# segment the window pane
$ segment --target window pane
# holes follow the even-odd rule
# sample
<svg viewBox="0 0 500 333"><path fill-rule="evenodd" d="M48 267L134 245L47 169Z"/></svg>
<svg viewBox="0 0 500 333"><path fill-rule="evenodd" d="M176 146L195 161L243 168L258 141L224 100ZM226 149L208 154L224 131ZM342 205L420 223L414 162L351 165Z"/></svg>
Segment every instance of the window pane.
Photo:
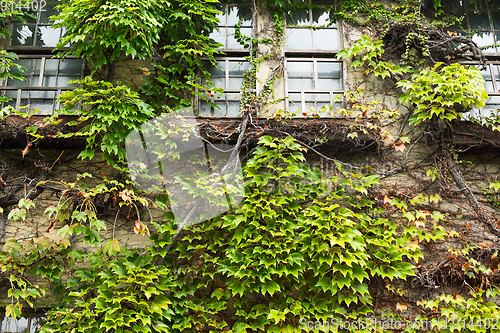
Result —
<svg viewBox="0 0 500 333"><path fill-rule="evenodd" d="M235 37L235 29L233 28L228 28L228 43L227 48L232 49L240 49L245 47L237 41ZM241 28L240 30L242 35L245 36L250 36L251 34L251 28Z"/></svg>
<svg viewBox="0 0 500 333"><path fill-rule="evenodd" d="M486 9L486 7L485 0L466 0L466 5L468 9L474 9L472 10L481 9Z"/></svg>
<svg viewBox="0 0 500 333"><path fill-rule="evenodd" d="M475 34L472 38L472 40L478 44L478 46L487 46L492 45L495 43L494 40L493 33L482 32L482 33Z"/></svg>
<svg viewBox="0 0 500 333"><path fill-rule="evenodd" d="M315 94L315 100L322 103L323 106L325 103L328 104L330 103L330 94Z"/></svg>
<svg viewBox="0 0 500 333"><path fill-rule="evenodd" d="M309 10L305 9L298 9L296 10L292 10L291 15L287 15L287 25L310 25L310 23Z"/></svg>
<svg viewBox="0 0 500 333"><path fill-rule="evenodd" d="M45 62L45 69L44 74L47 75L56 75L59 63L59 60L57 59L46 59ZM37 61L36 71L39 72L40 70L40 61Z"/></svg>
<svg viewBox="0 0 500 333"><path fill-rule="evenodd" d="M204 101L202 102L201 102L199 114L203 116L210 116L211 114L211 107L209 103Z"/></svg>
<svg viewBox="0 0 500 333"><path fill-rule="evenodd" d="M318 73L318 77L332 77L339 78L340 76L340 66L338 63L326 62L319 62L318 60L317 65Z"/></svg>
<svg viewBox="0 0 500 333"><path fill-rule="evenodd" d="M330 23L330 13L327 11L323 9L318 8L314 8L312 11L313 15L313 25L326 25Z"/></svg>
<svg viewBox="0 0 500 333"><path fill-rule="evenodd" d="M288 68L288 77L313 77L313 63L311 62L288 62L287 66Z"/></svg>
<svg viewBox="0 0 500 333"><path fill-rule="evenodd" d="M287 49L294 50L311 50L312 47L311 42L311 33L310 29L287 28Z"/></svg>
<svg viewBox="0 0 500 333"><path fill-rule="evenodd" d="M240 115L240 111L239 106L240 108L240 103L238 102L228 102L228 106L227 115L233 117L239 116Z"/></svg>
<svg viewBox="0 0 500 333"><path fill-rule="evenodd" d="M59 75L63 74L79 76L81 75L82 64L82 60L80 59L66 59L61 61L59 69Z"/></svg>
<svg viewBox="0 0 500 333"><path fill-rule="evenodd" d="M225 78L212 78L212 82L213 82L216 88L220 88L224 89L226 88L225 83Z"/></svg>
<svg viewBox="0 0 500 333"><path fill-rule="evenodd" d="M217 108L217 107L213 109L214 114L212 115L217 116L222 116L226 115L226 102L216 102L215 104L220 108Z"/></svg>
<svg viewBox="0 0 500 333"><path fill-rule="evenodd" d="M482 11L477 13L472 12L468 12L470 27L471 30L489 30L490 26L488 14L486 11Z"/></svg>
<svg viewBox="0 0 500 333"><path fill-rule="evenodd" d="M44 9L46 10L41 12L40 13L40 23L43 24L51 24L54 22L49 19L50 16L56 15L59 13L58 12L54 7L54 5L46 5Z"/></svg>
<svg viewBox="0 0 500 333"><path fill-rule="evenodd" d="M36 45L34 46L41 47L55 47L57 44L60 38L61 34L61 28L53 28L46 26L41 26L43 27L38 27L39 30L37 38Z"/></svg>
<svg viewBox="0 0 500 333"><path fill-rule="evenodd" d="M51 113L53 109L53 101L44 100L32 99L29 106L29 111L30 113L35 112L42 114L44 114Z"/></svg>
<svg viewBox="0 0 500 333"><path fill-rule="evenodd" d="M242 25L247 26L251 26L251 22L252 12L251 6L229 6L228 9L228 16L227 25L229 26L233 26L239 22L240 20L242 21Z"/></svg>
<svg viewBox="0 0 500 333"><path fill-rule="evenodd" d="M35 99L49 99L53 100L55 96L55 91L30 91L29 94L30 98Z"/></svg>
<svg viewBox="0 0 500 333"><path fill-rule="evenodd" d="M219 27L219 32L214 29L214 31L209 34L209 38L218 43L224 44L223 45L224 48L226 45L226 37L227 31L226 33L226 28L223 28Z"/></svg>
<svg viewBox="0 0 500 333"><path fill-rule="evenodd" d="M316 50L338 50L338 38L336 29L320 29L313 31L313 48Z"/></svg>
<svg viewBox="0 0 500 333"><path fill-rule="evenodd" d="M327 79L318 79L318 89L321 90L340 90L341 88L340 81L339 79L335 79L329 78Z"/></svg>
<svg viewBox="0 0 500 333"><path fill-rule="evenodd" d="M494 29L496 30L500 30L500 11L491 11L492 23L493 21Z"/></svg>
<svg viewBox="0 0 500 333"><path fill-rule="evenodd" d="M243 78L234 78L230 77L229 80L229 84L228 89L235 90L239 90L241 87L243 82Z"/></svg>
<svg viewBox="0 0 500 333"><path fill-rule="evenodd" d="M246 72L249 68L249 64L248 62L230 61L229 62L229 75L232 76L243 76L245 70Z"/></svg>
<svg viewBox="0 0 500 333"><path fill-rule="evenodd" d="M313 79L289 79L288 81L289 89L294 90L307 90L314 89L314 84Z"/></svg>
<svg viewBox="0 0 500 333"><path fill-rule="evenodd" d="M217 61L217 67L212 65L210 62L204 62L203 64L203 68L212 74L212 75L223 76L225 75L225 61Z"/></svg>
<svg viewBox="0 0 500 333"><path fill-rule="evenodd" d="M14 26L12 36L11 42L11 46L33 46L33 40L35 27L33 26Z"/></svg>

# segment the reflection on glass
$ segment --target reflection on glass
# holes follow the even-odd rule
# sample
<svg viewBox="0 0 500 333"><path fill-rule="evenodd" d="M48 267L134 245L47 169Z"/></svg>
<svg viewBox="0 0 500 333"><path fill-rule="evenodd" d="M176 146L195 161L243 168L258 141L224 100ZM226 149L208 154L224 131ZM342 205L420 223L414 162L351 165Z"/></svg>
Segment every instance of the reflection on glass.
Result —
<svg viewBox="0 0 500 333"><path fill-rule="evenodd" d="M29 96L30 98L39 99L48 99L53 100L55 96L55 91L31 91L29 92Z"/></svg>
<svg viewBox="0 0 500 333"><path fill-rule="evenodd" d="M485 0L466 0L466 5L468 9L475 9L473 10L482 9L486 9L486 7Z"/></svg>
<svg viewBox="0 0 500 333"><path fill-rule="evenodd" d="M213 82L216 88L220 88L224 89L226 88L225 83L225 78L220 78L214 77L216 78L212 78L212 82Z"/></svg>
<svg viewBox="0 0 500 333"><path fill-rule="evenodd" d="M200 106L199 115L204 116L210 116L211 114L211 107L209 103L204 101L202 101Z"/></svg>
<svg viewBox="0 0 500 333"><path fill-rule="evenodd" d="M483 11L476 13L472 12L468 12L470 27L471 30L481 30L490 29L490 26L488 12L484 11Z"/></svg>
<svg viewBox="0 0 500 333"><path fill-rule="evenodd" d="M313 63L311 62L288 62L287 66L288 70L288 76L291 77L313 77Z"/></svg>
<svg viewBox="0 0 500 333"><path fill-rule="evenodd" d="M13 30L14 30L12 34L11 46L33 46L34 27L32 26L24 26L20 27L16 26Z"/></svg>
<svg viewBox="0 0 500 333"><path fill-rule="evenodd" d="M46 59L45 62L45 75L56 75L59 64L59 60L57 59ZM40 69L39 69L41 61L37 61L36 68L37 73Z"/></svg>
<svg viewBox="0 0 500 333"><path fill-rule="evenodd" d="M312 10L313 18L313 24L318 25L328 25L330 22L330 13L323 9L315 8Z"/></svg>
<svg viewBox="0 0 500 333"><path fill-rule="evenodd" d="M318 60L317 67L318 73L318 77L340 77L340 66L338 63L326 62L319 62Z"/></svg>
<svg viewBox="0 0 500 333"><path fill-rule="evenodd" d="M38 28L39 30L37 41L35 46L42 47L55 47L57 44L60 38L61 34L61 28L52 28L47 26L45 27L43 26Z"/></svg>
<svg viewBox="0 0 500 333"><path fill-rule="evenodd" d="M318 89L323 90L340 90L341 88L339 79L318 79Z"/></svg>
<svg viewBox="0 0 500 333"><path fill-rule="evenodd" d="M247 62L242 62L230 61L229 64L229 75L232 76L242 76L244 73L245 70L246 72L249 68L249 63Z"/></svg>
<svg viewBox="0 0 500 333"><path fill-rule="evenodd" d="M219 43L223 45L224 48L226 44L226 28L218 27L219 31L215 30L209 34L209 38L213 40L214 42Z"/></svg>
<svg viewBox="0 0 500 333"><path fill-rule="evenodd" d="M292 10L291 15L287 15L287 24L290 25L310 25L311 23L310 24L309 10L300 9L298 10Z"/></svg>
<svg viewBox="0 0 500 333"><path fill-rule="evenodd" d="M493 11L489 12L491 13L492 22L495 30L500 30L500 11ZM500 7L496 7L496 8L500 8Z"/></svg>
<svg viewBox="0 0 500 333"><path fill-rule="evenodd" d="M320 29L313 31L313 49L318 50L336 50L339 48L338 45L337 29Z"/></svg>
<svg viewBox="0 0 500 333"><path fill-rule="evenodd" d="M475 34L472 38L472 40L478 44L478 46L487 46L492 45L495 43L493 35L493 33L485 32L480 32L482 33Z"/></svg>
<svg viewBox="0 0 500 333"><path fill-rule="evenodd" d="M81 59L64 59L66 60L61 60L59 70L59 74L75 75L79 77L81 75L82 61ZM46 65L46 73L47 71L47 63Z"/></svg>
<svg viewBox="0 0 500 333"><path fill-rule="evenodd" d="M228 13L227 24L228 26L232 26L236 25L241 19L243 27L244 26L250 26L251 24L251 7L249 6L231 6L229 7L228 8Z"/></svg>

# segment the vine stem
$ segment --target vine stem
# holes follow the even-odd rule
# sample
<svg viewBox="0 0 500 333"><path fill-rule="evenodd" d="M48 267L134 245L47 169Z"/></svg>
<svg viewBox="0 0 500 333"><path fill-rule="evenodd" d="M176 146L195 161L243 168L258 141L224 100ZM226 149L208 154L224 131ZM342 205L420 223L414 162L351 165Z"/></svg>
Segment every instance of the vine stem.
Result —
<svg viewBox="0 0 500 333"><path fill-rule="evenodd" d="M450 147L446 145L443 145L442 148L445 161L447 167L452 177L460 190L467 200L469 204L474 211L476 215L478 220L485 225L486 225L490 232L500 238L500 230L497 224L489 215L484 209L467 185L460 172L456 166L456 161L451 156Z"/></svg>
<svg viewBox="0 0 500 333"><path fill-rule="evenodd" d="M215 182L214 182L212 186L217 185L223 178L223 177L233 163L234 160L239 152L239 149L242 143L244 135L246 131L251 114L252 110L246 110L244 113L244 117L241 125L239 128L239 134L238 139L236 144L233 148L228 160L220 172L221 177ZM198 209L202 201L199 196L195 203L192 207L187 215L179 226L176 233L172 238L166 249L166 253L168 253L172 245L176 240L187 224L188 224L196 210ZM235 170L233 169L231 178L234 176Z"/></svg>

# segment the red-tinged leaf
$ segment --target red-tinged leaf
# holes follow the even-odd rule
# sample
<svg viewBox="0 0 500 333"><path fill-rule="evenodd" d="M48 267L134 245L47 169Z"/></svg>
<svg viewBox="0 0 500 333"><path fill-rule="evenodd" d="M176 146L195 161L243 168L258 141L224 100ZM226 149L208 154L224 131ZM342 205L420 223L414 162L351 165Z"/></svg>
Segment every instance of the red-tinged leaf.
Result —
<svg viewBox="0 0 500 333"><path fill-rule="evenodd" d="M395 150L403 152L406 148L406 146L402 143L395 143L393 146L393 147Z"/></svg>
<svg viewBox="0 0 500 333"><path fill-rule="evenodd" d="M29 142L28 143L22 153L23 159L24 157L28 152L30 147L31 147L32 143L31 141Z"/></svg>

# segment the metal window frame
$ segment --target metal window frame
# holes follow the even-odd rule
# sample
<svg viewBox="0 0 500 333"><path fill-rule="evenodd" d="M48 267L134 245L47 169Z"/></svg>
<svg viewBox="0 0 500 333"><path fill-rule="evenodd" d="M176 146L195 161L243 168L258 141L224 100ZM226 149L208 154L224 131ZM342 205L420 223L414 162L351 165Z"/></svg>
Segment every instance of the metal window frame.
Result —
<svg viewBox="0 0 500 333"><path fill-rule="evenodd" d="M34 61L41 58L40 71L35 73L35 63L33 63L32 72L24 76L29 76L28 80L29 84L28 86L7 86L9 78L2 80L1 85L2 95L4 96L6 91L17 91L15 102L15 108L19 110L21 107L22 100L26 100L26 98L22 98L22 93L26 91L28 92L27 101L32 100L30 92L41 91L55 91L54 97L52 99L52 106L51 110L41 110L36 114L47 115L52 115L57 110L61 108L61 104L57 99L63 91L73 90L75 87L61 86L43 86L44 77L56 77L56 83L59 77L76 77L72 75L59 74L62 59L55 59L59 61L55 75L45 75L45 61L52 58L47 55L19 55L19 59L31 59ZM82 58L82 65L80 71L79 79L82 79L85 65L85 62ZM32 78L39 75L38 83L38 87L32 86L34 82L33 82ZM67 56L66 59L77 59L79 58ZM2 103L2 107L6 107L6 102ZM49 98L41 100L50 100ZM30 109L36 109L36 106Z"/></svg>
<svg viewBox="0 0 500 333"><path fill-rule="evenodd" d="M240 52L247 49L243 48L243 47L235 49L230 49L228 48L229 40L229 32L228 34L229 29L235 29L235 25L228 25L229 7L245 6L252 7L254 6L252 4L242 3L231 3L225 2L225 3L220 4L224 6L225 24L223 25L219 25L219 23L216 27L220 29L224 29L225 33L220 35L224 35L225 41L224 46L218 50L220 50L225 52L229 52L234 51ZM241 28L252 28L252 25L242 25ZM253 18L250 19L253 20Z"/></svg>
<svg viewBox="0 0 500 333"><path fill-rule="evenodd" d="M329 94L329 102L332 107L334 107L333 98L337 95L345 93L344 69L343 62L339 61L335 58L327 58L309 57L307 58L285 58L285 65L284 73L285 83L285 107L287 112L290 112L290 104L291 102L289 94L300 93L301 97L301 107L302 111L306 111L306 107L305 94ZM289 77L288 72L288 62L313 62L313 71L312 76L314 84L314 89L289 89L289 78L311 78L311 76L305 77ZM318 73L317 64L318 62L337 63L339 66L339 78L341 89L339 90L324 90L318 89ZM315 103L324 103L315 101Z"/></svg>
<svg viewBox="0 0 500 333"><path fill-rule="evenodd" d="M309 30L311 38L310 41L310 49L294 49L292 50L288 49L288 38L285 37L284 48L286 53L321 53L328 54L335 53L335 54L343 48L342 39L340 37L342 33L342 26L338 20L334 26L330 26L314 29L309 26L304 27L300 26L289 25L285 20L285 35L288 28L294 29ZM338 42L339 49L330 51L331 50L314 50L314 36L313 31L318 29L329 30L337 30ZM309 23L313 22L313 9L308 7ZM308 0L308 5L312 5L312 0ZM337 4L334 0L332 5ZM323 6L327 8L331 6Z"/></svg>
<svg viewBox="0 0 500 333"><path fill-rule="evenodd" d="M48 50L49 52L53 50L53 47L45 47L35 46L39 37L38 32L38 26L45 27L49 27L53 25L53 22L45 23L40 23L41 9L40 5L38 7L37 14L37 18L35 23L17 23L9 22L8 29L13 32L14 27L18 26L22 27L23 26L30 26L30 27L34 26L35 30L33 40L33 45L29 46L11 46L11 41L12 43L11 37L7 37L6 42L6 49L14 51L22 51L26 50L32 51L34 50L43 52ZM46 6L55 6L59 4L59 1L46 0ZM62 27L59 38L61 38L63 33ZM63 50L68 48L60 48Z"/></svg>
<svg viewBox="0 0 500 333"><path fill-rule="evenodd" d="M216 58L216 62L225 61L224 75L211 75L210 78L225 78L225 87L215 87L224 89L223 96L224 94L224 98L216 100L216 93L212 92L212 96L210 96L210 102L214 103L217 102L225 102L225 116L228 116L227 111L229 107L229 102L241 102L241 99L228 99L226 95L232 93L241 94L241 89L233 89L229 88L229 78L243 78L244 80L244 75L237 75L237 76L229 74L230 70L229 66L229 62L232 61L240 63L249 61L243 57L230 57L220 57ZM198 115L201 108L201 103L207 103L199 98L198 109ZM211 111L209 116L214 116L215 111L215 107L211 106Z"/></svg>

